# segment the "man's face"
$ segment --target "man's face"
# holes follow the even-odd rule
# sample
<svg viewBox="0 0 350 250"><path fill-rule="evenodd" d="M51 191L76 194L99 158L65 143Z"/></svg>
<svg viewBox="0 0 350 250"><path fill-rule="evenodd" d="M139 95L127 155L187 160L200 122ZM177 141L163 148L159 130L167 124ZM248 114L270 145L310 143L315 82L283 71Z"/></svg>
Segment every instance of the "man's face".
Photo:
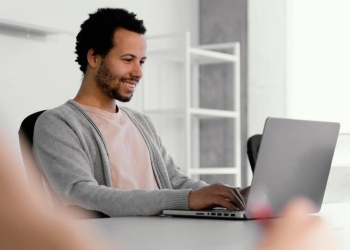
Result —
<svg viewBox="0 0 350 250"><path fill-rule="evenodd" d="M113 47L101 62L95 76L96 83L99 89L110 98L118 100L122 102L126 102L130 101L134 91L142 76L142 66L146 59L145 52L146 54L146 42L144 36L134 32L124 29L120 29L115 32L113 40Z"/></svg>

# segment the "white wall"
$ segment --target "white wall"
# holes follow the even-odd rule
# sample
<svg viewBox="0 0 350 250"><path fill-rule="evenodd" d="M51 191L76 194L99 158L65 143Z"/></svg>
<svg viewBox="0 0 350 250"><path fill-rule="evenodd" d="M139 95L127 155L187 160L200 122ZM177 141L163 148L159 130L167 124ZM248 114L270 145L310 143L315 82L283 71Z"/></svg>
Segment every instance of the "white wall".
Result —
<svg viewBox="0 0 350 250"><path fill-rule="evenodd" d="M286 112L286 71L287 73L286 63L286 0L250 0L248 6L248 137L253 135L262 133L266 118L270 116L275 117L284 117Z"/></svg>
<svg viewBox="0 0 350 250"><path fill-rule="evenodd" d="M288 9L289 13L288 17L290 25L288 30L289 34L288 40L290 50L288 61L291 77L288 83L288 92L289 96L288 105L288 116L297 118L306 119L325 120L341 122L341 132L350 132L350 100L349 96L350 92L350 76L349 72L350 64L349 60L350 56L350 35L349 31L350 17L349 13L350 7L350 1L346 0L296 0L290 1Z"/></svg>
<svg viewBox="0 0 350 250"><path fill-rule="evenodd" d="M17 132L21 122L26 116L36 111L55 107L74 97L80 85L81 79L81 74L75 59L75 36L63 35L49 37L43 40L29 39L2 34L0 29L0 54L2 59L0 63L0 102L1 126L6 128L8 135L16 150L17 156L20 156L18 145ZM0 19L6 19L65 30L77 33L82 22L88 18L87 14L95 11L99 7L120 7L125 8L136 13L140 19L144 19L147 30L147 36L151 36L164 34L179 33L190 30L196 43L198 36L198 0L150 0L146 1L140 0L132 0L96 1L92 0L70 1L66 0L54 1L34 0L30 1L20 0L0 0ZM139 93L137 93L129 106L140 110L140 103L138 99Z"/></svg>

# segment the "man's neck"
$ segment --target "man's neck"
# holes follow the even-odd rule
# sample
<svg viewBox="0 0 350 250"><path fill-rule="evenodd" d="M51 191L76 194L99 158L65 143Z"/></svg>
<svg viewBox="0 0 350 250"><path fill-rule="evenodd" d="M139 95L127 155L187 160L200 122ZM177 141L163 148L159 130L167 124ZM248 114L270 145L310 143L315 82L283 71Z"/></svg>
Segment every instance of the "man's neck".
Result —
<svg viewBox="0 0 350 250"><path fill-rule="evenodd" d="M119 112L118 111L118 106L117 108L115 99L112 99L102 93L101 92L98 88L92 88L93 85L87 83L83 81L83 82L76 96L73 100L78 103L84 105L97 108L103 110L113 113Z"/></svg>

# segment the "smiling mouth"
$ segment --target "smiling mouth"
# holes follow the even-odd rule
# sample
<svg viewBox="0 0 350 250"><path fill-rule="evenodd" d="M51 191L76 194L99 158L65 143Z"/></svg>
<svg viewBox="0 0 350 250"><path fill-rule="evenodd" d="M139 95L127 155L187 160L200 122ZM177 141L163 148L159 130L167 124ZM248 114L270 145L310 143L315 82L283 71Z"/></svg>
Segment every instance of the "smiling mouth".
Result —
<svg viewBox="0 0 350 250"><path fill-rule="evenodd" d="M124 81L122 81L122 83L131 88L135 88L136 86L136 84L131 83Z"/></svg>

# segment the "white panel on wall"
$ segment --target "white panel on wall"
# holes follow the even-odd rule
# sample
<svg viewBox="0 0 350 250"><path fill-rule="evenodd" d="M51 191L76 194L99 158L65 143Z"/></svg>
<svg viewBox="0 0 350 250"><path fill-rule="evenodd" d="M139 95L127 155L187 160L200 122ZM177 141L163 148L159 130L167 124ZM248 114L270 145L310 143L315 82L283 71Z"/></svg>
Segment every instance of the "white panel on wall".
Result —
<svg viewBox="0 0 350 250"><path fill-rule="evenodd" d="M248 70L248 136L262 133L266 118L270 116L277 117L285 117L285 105L286 93L285 93L287 65L286 64L286 4L285 0L250 0L248 6Z"/></svg>
<svg viewBox="0 0 350 250"><path fill-rule="evenodd" d="M349 29L350 17L349 13L350 7L350 1L346 0L297 0L289 2L288 11L289 24L288 35L289 50L288 53L289 74L288 83L288 116L294 118L332 121L341 122L341 133L350 133L350 76L349 72L350 64L349 60L350 56L350 36Z"/></svg>

